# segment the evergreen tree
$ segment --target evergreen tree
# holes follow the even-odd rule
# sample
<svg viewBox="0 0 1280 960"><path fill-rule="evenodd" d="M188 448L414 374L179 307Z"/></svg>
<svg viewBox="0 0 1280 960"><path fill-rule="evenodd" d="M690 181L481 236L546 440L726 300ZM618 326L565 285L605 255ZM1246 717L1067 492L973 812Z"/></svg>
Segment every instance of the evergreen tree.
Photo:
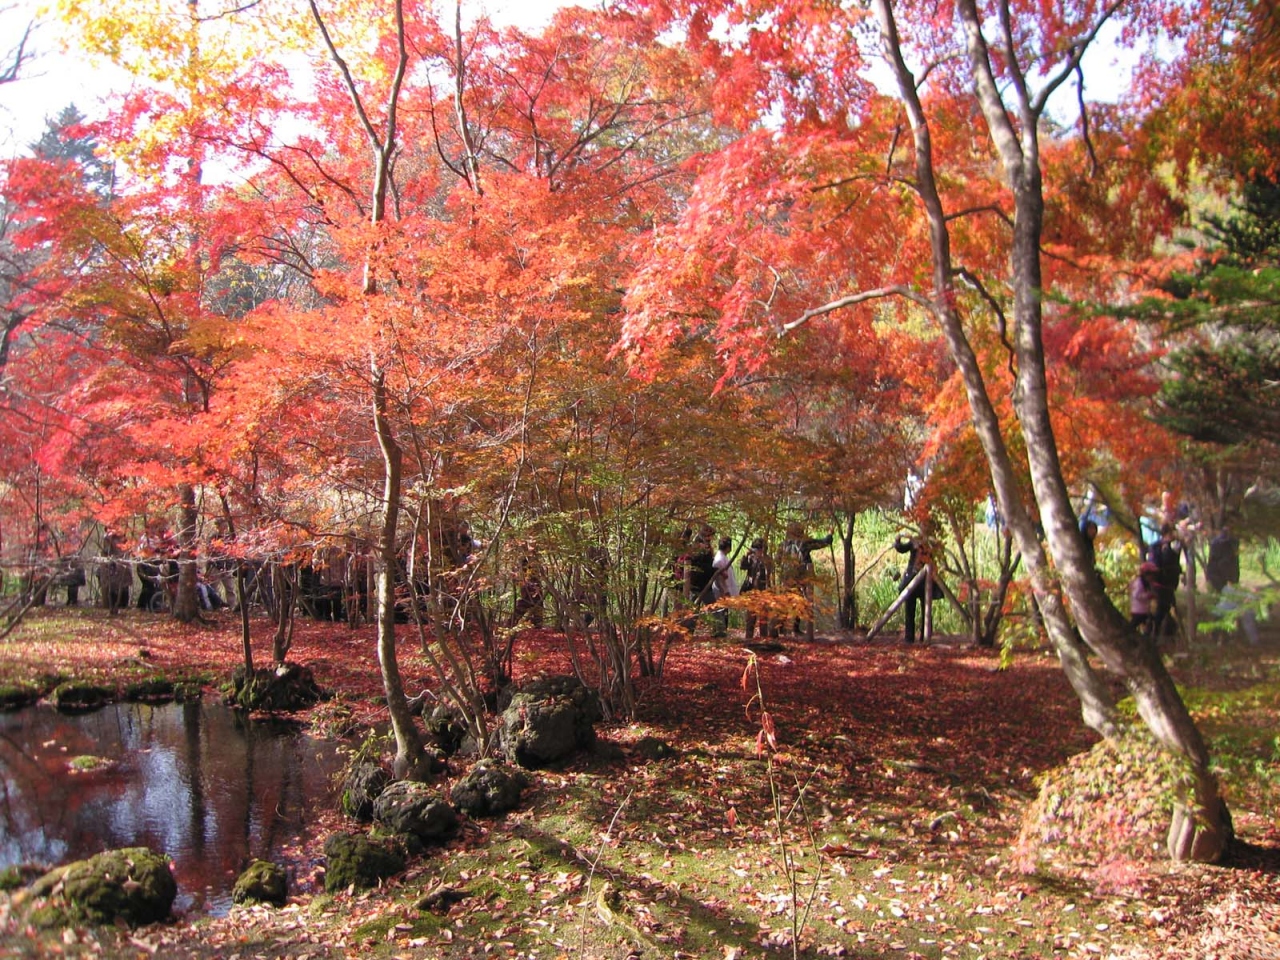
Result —
<svg viewBox="0 0 1280 960"><path fill-rule="evenodd" d="M1174 276L1162 287L1174 300L1146 303L1140 312L1158 323L1177 346L1165 358L1170 374L1161 391L1156 419L1196 441L1228 446L1274 445L1280 442L1280 185L1266 179L1250 182L1228 216L1208 218L1206 232L1217 245L1193 273Z"/></svg>
<svg viewBox="0 0 1280 960"><path fill-rule="evenodd" d="M85 126L85 116L72 104L65 107L54 116L46 119L46 128L40 137L29 145L30 155L41 160L73 162L81 167L85 184L96 193L108 197L113 193L114 169L112 164L103 160L97 153L97 139Z"/></svg>

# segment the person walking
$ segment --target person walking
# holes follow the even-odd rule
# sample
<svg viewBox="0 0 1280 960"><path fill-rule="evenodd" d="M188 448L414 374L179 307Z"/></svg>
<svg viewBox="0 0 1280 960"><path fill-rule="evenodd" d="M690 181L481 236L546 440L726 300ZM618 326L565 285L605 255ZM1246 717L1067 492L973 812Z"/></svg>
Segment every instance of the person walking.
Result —
<svg viewBox="0 0 1280 960"><path fill-rule="evenodd" d="M514 628L527 617L534 629L541 629L544 622L544 593L539 560L535 551L530 550L521 557L519 570L516 580L516 597L510 627Z"/></svg>
<svg viewBox="0 0 1280 960"><path fill-rule="evenodd" d="M1240 578L1239 542L1227 526L1223 526L1212 538L1209 545L1208 559L1205 569L1206 580L1216 592L1221 593L1230 585L1239 584Z"/></svg>
<svg viewBox="0 0 1280 960"><path fill-rule="evenodd" d="M103 556L98 569L99 586L103 604L109 610L109 616L114 617L120 610L129 607L129 597L133 576L130 566L122 557L121 537L113 532L107 532L104 537L103 546Z"/></svg>
<svg viewBox="0 0 1280 960"><path fill-rule="evenodd" d="M682 538L685 542L685 551L676 559L676 572L678 587L682 592L684 601L691 609L689 614L681 619L680 625L691 633L696 629L697 621L696 610L712 601L712 584L714 576L714 553L711 545L714 532L709 525L703 523L696 535L687 527Z"/></svg>

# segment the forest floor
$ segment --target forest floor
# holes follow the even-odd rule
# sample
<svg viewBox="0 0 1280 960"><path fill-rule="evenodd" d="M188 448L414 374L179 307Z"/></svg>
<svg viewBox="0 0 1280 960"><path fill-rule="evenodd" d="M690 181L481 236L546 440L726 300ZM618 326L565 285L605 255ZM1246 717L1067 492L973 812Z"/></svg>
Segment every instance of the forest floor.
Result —
<svg viewBox="0 0 1280 960"><path fill-rule="evenodd" d="M782 650L752 655L732 635L722 641L700 636L673 648L662 680L641 683L635 719L600 726L601 751L535 774L521 809L500 820L470 822L457 838L375 892L327 894L315 875L297 883L285 908L235 907L223 917L189 916L138 930L69 930L38 937L18 925L0 902L0 956L255 958L701 958L741 960L758 957L1063 958L1274 960L1280 953L1280 638L1268 635L1261 646L1205 641L1168 650L1168 661L1215 753L1240 843L1222 866L1174 865L1160 858L1063 849L1028 853L1018 836L1043 774L1095 745L1055 659L1042 651L1019 652L1003 670L997 653L947 641L921 646L832 635L812 643L784 637ZM230 618L187 628L153 615L51 610L38 613L0 645L0 683L55 676L119 680L145 673L227 678L240 657L238 624ZM363 724L384 721L372 631L301 621L289 655L336 695L311 716L317 730L339 717ZM516 641L516 678L565 670L565 639L549 631L528 630ZM401 665L412 692L429 683L427 667L406 642ZM423 896L443 884L466 895L445 914L422 907ZM757 751L761 702L776 728L777 750ZM647 736L674 748L666 759L645 760L637 746ZM319 864L324 835L315 835L309 853Z"/></svg>

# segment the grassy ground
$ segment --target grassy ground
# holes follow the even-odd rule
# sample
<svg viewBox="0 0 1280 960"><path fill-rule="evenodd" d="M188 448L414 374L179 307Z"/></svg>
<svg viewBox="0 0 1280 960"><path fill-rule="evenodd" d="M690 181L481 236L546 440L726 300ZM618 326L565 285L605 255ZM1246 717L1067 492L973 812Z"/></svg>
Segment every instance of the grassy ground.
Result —
<svg viewBox="0 0 1280 960"><path fill-rule="evenodd" d="M459 838L374 893L330 895L311 877L281 910L236 907L226 918L189 917L133 932L71 930L37 939L0 906L0 954L195 957L593 957L968 957L1264 958L1280 956L1280 640L1269 636L1261 648L1209 642L1170 651L1170 663L1214 749L1242 845L1225 866L1176 866L1161 861L1101 855L1028 871L1013 848L1040 775L1093 745L1054 659L1039 651L1020 654L1002 671L996 654L941 643L925 648L833 636L819 643L787 642L783 651L753 658L735 642L699 638L674 652L664 680L643 689L635 722L604 727L601 750L554 770L538 771L521 810L499 821L471 821ZM74 676L109 680L153 674L224 676L239 656L234 623L186 628L134 612L109 623L100 611L50 611L35 618L0 647L0 683ZM324 709L362 723L380 719L372 636L340 626L301 624L293 655L340 695ZM518 643L518 666L526 674L563 669L563 642L549 632L529 631ZM443 884L464 896L445 913L433 912L422 899ZM666 759L646 760L637 746L644 737L659 737L676 751ZM757 750L762 705L772 717L777 749ZM413 683L427 672L407 648L402 666Z"/></svg>

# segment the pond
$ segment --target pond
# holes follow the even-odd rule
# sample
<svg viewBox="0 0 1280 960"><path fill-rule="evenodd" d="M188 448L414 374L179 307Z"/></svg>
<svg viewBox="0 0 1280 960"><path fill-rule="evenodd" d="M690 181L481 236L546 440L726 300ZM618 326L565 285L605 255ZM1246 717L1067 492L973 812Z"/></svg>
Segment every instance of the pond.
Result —
<svg viewBox="0 0 1280 960"><path fill-rule="evenodd" d="M336 804L334 779L344 760L338 744L315 740L291 724L251 720L221 704L190 702L159 705L113 704L89 714L65 715L44 704L0 716L0 868L23 863L57 865L117 847L146 846L170 856L178 889L175 911L220 914L230 909L232 885L240 872L252 858L271 859L295 870L311 865L298 864L294 852L322 813ZM80 770L71 762L77 757L97 757L111 762L95 769Z"/></svg>

